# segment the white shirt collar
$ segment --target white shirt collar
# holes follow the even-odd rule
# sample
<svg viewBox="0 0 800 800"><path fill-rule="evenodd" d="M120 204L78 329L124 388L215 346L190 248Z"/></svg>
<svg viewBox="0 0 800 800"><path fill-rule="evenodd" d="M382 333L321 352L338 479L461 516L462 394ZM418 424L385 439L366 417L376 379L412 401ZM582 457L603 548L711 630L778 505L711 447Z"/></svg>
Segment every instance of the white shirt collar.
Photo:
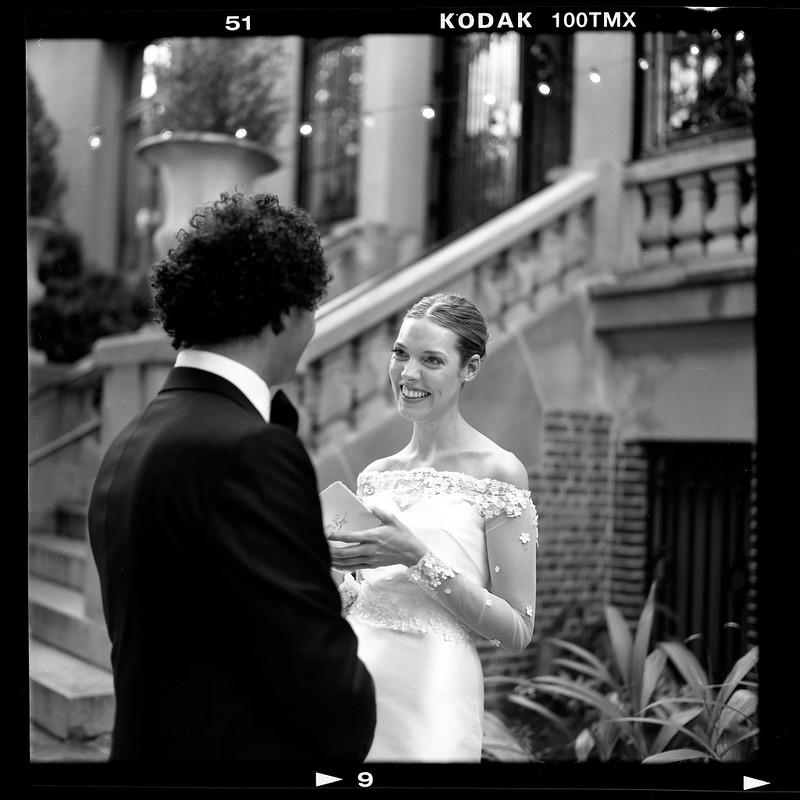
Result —
<svg viewBox="0 0 800 800"><path fill-rule="evenodd" d="M175 367L190 367L207 371L226 379L237 387L257 409L266 422L270 421L271 394L267 384L250 368L228 357L210 351L195 349L185 349L178 352Z"/></svg>

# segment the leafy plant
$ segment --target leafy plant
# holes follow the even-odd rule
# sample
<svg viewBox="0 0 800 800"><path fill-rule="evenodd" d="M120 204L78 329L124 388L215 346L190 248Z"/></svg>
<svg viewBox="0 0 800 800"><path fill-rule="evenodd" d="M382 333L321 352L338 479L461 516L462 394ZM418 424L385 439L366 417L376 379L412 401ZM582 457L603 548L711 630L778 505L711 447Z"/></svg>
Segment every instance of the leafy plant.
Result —
<svg viewBox="0 0 800 800"><path fill-rule="evenodd" d="M286 101L279 95L279 87L286 61L285 54L280 40L263 37L242 37L238 38L180 38L164 40L160 45L166 56L152 66L157 91L147 101L143 116L143 131L145 135L154 135L166 130L174 132L209 132L233 135L241 128L246 130L247 138L267 146L271 144L284 119L287 109Z"/></svg>
<svg viewBox="0 0 800 800"><path fill-rule="evenodd" d="M44 352L51 363L73 363L90 352L95 341L101 337L135 331L151 319L149 292L142 281L133 287L118 275L92 271L65 278L53 278L47 283L44 297L31 307L30 318L31 346Z"/></svg>
<svg viewBox="0 0 800 800"><path fill-rule="evenodd" d="M28 157L28 215L34 217L44 217L56 220L60 218L60 200L66 188L65 183L59 172L55 154L55 149L59 139L59 132L55 124L46 112L42 98L34 79L26 69L27 89L27 135Z"/></svg>
<svg viewBox="0 0 800 800"><path fill-rule="evenodd" d="M689 649L677 642L663 642L658 645L665 650L672 663L684 678L688 691L681 697L664 697L649 706L646 711L663 707L668 713L667 719L647 719L647 723L661 725L652 753L642 763L661 763L697 759L723 761L745 761L757 739L759 731L754 719L758 704L757 683L745 680L758 661L758 648L752 648L736 662L721 684L710 684L700 663ZM663 750L677 735L691 745L670 750Z"/></svg>
<svg viewBox="0 0 800 800"><path fill-rule="evenodd" d="M620 611L610 604L605 610L607 633L612 657L605 663L582 646L560 639L549 640L563 653L551 662L558 672L526 679L514 679L515 689L508 699L546 719L568 737L570 728L541 701L557 698L576 702L592 714L593 720L573 740L577 760L587 760L593 752L602 761L617 757L651 763L696 759L724 761L743 760L757 741L758 728L754 720L757 704L757 684L746 680L757 662L758 652L754 647L738 660L722 684L710 684L706 673L693 653L681 642L661 642L651 651L650 644L655 607L655 584L652 585L633 635Z"/></svg>

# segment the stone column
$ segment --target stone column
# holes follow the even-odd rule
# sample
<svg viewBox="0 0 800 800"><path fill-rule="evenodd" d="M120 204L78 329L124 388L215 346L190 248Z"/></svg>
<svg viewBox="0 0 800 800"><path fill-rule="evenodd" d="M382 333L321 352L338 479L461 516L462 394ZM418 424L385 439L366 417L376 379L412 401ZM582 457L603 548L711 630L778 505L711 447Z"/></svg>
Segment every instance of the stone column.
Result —
<svg viewBox="0 0 800 800"><path fill-rule="evenodd" d="M285 206L294 205L297 201L297 179L299 152L299 137L298 128L302 111L303 69L303 54L302 37L286 36L282 42L287 61L282 82L283 96L287 106L286 118L270 148L278 161L277 169L255 179L252 186L253 192L268 192L277 195L281 204Z"/></svg>
<svg viewBox="0 0 800 800"><path fill-rule="evenodd" d="M576 166L586 162L605 160L624 163L631 158L634 102L635 46L633 34L625 32L605 33L575 33L574 38L571 163ZM588 78L591 69L596 69L600 76L599 83L594 83Z"/></svg>
<svg viewBox="0 0 800 800"><path fill-rule="evenodd" d="M368 118L361 131L358 194L358 216L366 225L365 241L374 252L374 264L370 273L413 259L419 252L424 242L427 210L428 170L432 123L421 115L422 106L433 103L432 73L434 40L426 36L392 35L377 34L364 37L364 87L362 111Z"/></svg>

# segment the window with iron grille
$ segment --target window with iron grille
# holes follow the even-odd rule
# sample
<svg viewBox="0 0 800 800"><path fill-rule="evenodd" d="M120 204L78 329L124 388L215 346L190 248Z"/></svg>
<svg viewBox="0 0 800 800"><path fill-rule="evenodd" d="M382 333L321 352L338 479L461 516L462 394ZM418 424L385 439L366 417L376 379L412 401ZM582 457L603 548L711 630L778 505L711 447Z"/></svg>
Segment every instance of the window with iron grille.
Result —
<svg viewBox="0 0 800 800"><path fill-rule="evenodd" d="M656 640L674 638L685 641L714 676L721 678L745 652L753 633L749 628L754 598L750 567L754 545L753 445L748 443L676 442L652 442L645 445L649 464L647 581L658 580L656 599L658 606L654 634Z"/></svg>
<svg viewBox="0 0 800 800"><path fill-rule="evenodd" d="M750 35L745 31L721 32L713 28L707 31L644 34L638 41L640 123L637 152L643 155L685 145L750 134L755 98L755 66Z"/></svg>
<svg viewBox="0 0 800 800"><path fill-rule="evenodd" d="M546 185L546 170L568 163L571 77L571 38L554 35L524 36L514 32L469 34L442 40L438 78L441 113L437 118L434 161L438 184L433 188L434 200L429 241L440 241L480 224Z"/></svg>
<svg viewBox="0 0 800 800"><path fill-rule="evenodd" d="M358 38L337 38L311 41L306 43L303 116L304 127L301 136L299 204L308 211L324 231L334 222L356 216L357 168L360 138L363 75L362 66L364 49Z"/></svg>

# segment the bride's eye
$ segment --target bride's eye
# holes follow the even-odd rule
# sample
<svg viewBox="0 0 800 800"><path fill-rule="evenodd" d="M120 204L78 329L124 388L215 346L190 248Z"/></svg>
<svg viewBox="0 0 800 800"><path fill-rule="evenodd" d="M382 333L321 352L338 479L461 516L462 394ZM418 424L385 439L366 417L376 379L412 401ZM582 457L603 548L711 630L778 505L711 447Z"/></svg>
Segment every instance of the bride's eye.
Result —
<svg viewBox="0 0 800 800"><path fill-rule="evenodd" d="M406 357L406 355L405 351L395 347L391 351L394 357L401 359Z"/></svg>

